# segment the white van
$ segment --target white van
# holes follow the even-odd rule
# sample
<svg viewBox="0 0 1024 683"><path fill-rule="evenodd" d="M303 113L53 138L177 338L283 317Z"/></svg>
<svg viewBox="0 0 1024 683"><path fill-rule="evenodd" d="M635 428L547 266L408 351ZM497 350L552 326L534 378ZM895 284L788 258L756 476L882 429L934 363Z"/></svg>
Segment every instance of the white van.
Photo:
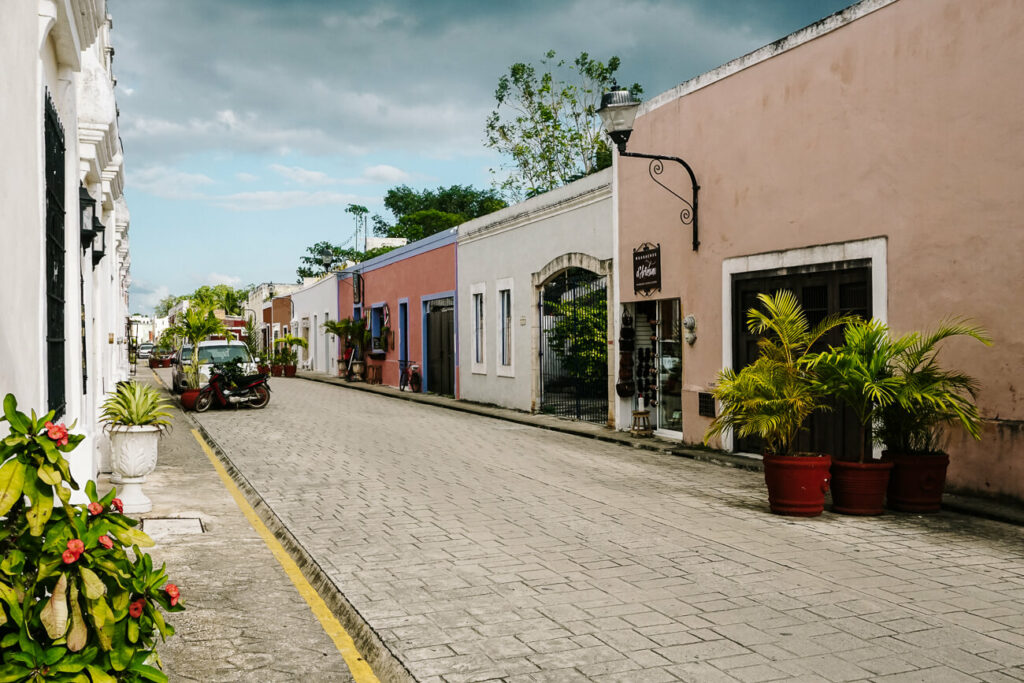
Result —
<svg viewBox="0 0 1024 683"><path fill-rule="evenodd" d="M200 387L204 386L209 382L210 368L211 364L221 364L236 360L240 361L240 367L246 375L256 374L257 368L245 344L240 341L212 340L200 342L199 347L200 375ZM172 385L175 391L179 393L188 388L186 377L186 368L191 363L192 349L191 345L184 345L176 354L172 363Z"/></svg>

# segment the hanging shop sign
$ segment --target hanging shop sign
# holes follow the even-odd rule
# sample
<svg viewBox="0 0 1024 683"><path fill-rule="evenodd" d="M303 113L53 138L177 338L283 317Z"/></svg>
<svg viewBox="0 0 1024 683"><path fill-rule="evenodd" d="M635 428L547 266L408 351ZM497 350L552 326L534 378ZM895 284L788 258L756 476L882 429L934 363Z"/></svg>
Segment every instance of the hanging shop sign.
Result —
<svg viewBox="0 0 1024 683"><path fill-rule="evenodd" d="M661 291L661 269L660 244L643 243L640 247L633 250L633 260L634 292L643 296L649 296L657 291Z"/></svg>
<svg viewBox="0 0 1024 683"><path fill-rule="evenodd" d="M361 273L352 273L353 302L356 304L362 304L363 298L363 279Z"/></svg>

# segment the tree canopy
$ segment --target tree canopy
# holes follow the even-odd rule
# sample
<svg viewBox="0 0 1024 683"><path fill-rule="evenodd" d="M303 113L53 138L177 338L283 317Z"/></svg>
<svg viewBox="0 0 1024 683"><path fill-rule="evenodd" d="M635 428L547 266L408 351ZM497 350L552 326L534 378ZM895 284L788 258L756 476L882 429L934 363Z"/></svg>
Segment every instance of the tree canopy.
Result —
<svg viewBox="0 0 1024 683"><path fill-rule="evenodd" d="M303 278L310 277L320 277L331 271L340 269L348 262L358 263L391 251L397 247L380 247L362 251L351 248L347 248L324 241L320 241L306 249L307 255L300 256L300 265L296 270L300 283ZM330 259L327 266L324 265L324 255L329 255Z"/></svg>
<svg viewBox="0 0 1024 683"><path fill-rule="evenodd" d="M621 61L614 55L605 64L583 52L570 63L557 57L555 50L549 50L538 64L515 63L499 79L495 94L497 107L487 118L485 129L485 144L507 158L500 170L492 169L497 187L516 200L543 193L611 165L611 154L600 127L597 111L604 91L610 88ZM629 89L638 99L644 89L635 82Z"/></svg>
<svg viewBox="0 0 1024 683"><path fill-rule="evenodd" d="M393 222L389 222L379 215L373 216L374 232L377 236L406 238L410 241L415 241L470 220L493 212L506 207L508 203L493 189L481 190L468 185L455 185L432 189L416 190L406 185L391 188L384 197L384 204L393 216Z"/></svg>

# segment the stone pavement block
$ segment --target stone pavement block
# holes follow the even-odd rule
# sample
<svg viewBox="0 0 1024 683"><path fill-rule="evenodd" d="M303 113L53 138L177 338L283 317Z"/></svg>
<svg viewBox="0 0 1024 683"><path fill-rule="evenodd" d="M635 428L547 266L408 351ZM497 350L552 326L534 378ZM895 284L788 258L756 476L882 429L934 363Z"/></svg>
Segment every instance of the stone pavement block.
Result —
<svg viewBox="0 0 1024 683"><path fill-rule="evenodd" d="M873 678L874 683L971 683L981 680L975 677L944 667L934 667L913 672L901 673Z"/></svg>
<svg viewBox="0 0 1024 683"><path fill-rule="evenodd" d="M274 380L274 402L263 411L210 411L199 418L242 473L357 608L379 605L379 611L364 611L371 626L406 617L426 617L427 624L411 622L377 631L401 660L408 641L442 639L419 647L448 647L456 655L424 661L451 660L451 670L429 674L443 679L506 673L509 680L584 680L630 673L638 652L655 653L645 665L681 678L697 670L733 681L716 663L750 661L749 679L769 674L764 665L804 680L823 680L818 672L803 666L818 656L835 657L837 671L871 662L876 670L860 669L864 678L933 669L940 664L920 654L936 646L911 634L957 628L974 635L951 645L1011 672L1022 646L1015 641L1020 603L1024 596L1024 534L1016 527L944 513L933 516L888 515L867 519L826 514L814 520L795 520L767 515L761 475L480 417L299 380ZM459 657L486 655L487 640L526 646L537 654L516 654L464 671ZM916 668L906 672L883 667L886 652ZM654 666L667 651L677 656L671 668ZM621 640L628 631L653 644ZM314 437L307 432L310 418L322 426ZM381 430L382 420L404 426L399 430ZM1010 634L1006 642L984 637L995 632ZM417 626L431 626L430 632L399 632ZM941 596L958 609L940 611ZM685 669L687 657L707 666ZM973 614L958 625L954 614ZM767 662L748 659L755 652Z"/></svg>

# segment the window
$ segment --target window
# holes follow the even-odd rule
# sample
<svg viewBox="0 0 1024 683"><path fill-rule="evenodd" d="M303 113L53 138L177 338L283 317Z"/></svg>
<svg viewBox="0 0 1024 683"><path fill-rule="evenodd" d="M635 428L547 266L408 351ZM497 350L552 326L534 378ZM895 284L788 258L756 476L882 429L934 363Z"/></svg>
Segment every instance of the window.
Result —
<svg viewBox="0 0 1024 683"><path fill-rule="evenodd" d="M56 418L64 415L66 404L65 375L65 245L64 241L65 223L64 199L65 191L65 147L64 132L48 90L45 99L44 132L45 160L45 192L46 212L45 216L46 294L46 338L47 360L47 408L56 412Z"/></svg>
<svg viewBox="0 0 1024 683"><path fill-rule="evenodd" d="M371 327L371 350L374 352L385 352L383 335L384 321L384 306L378 306L371 309L370 325Z"/></svg>
<svg viewBox="0 0 1024 683"><path fill-rule="evenodd" d="M475 293L473 297L474 335L474 362L480 364L484 363L484 297L483 293Z"/></svg>
<svg viewBox="0 0 1024 683"><path fill-rule="evenodd" d="M512 325L511 320L511 289L501 289L499 292L500 319L499 317L500 333L500 357L501 365L506 367L512 365L511 344L511 329Z"/></svg>

